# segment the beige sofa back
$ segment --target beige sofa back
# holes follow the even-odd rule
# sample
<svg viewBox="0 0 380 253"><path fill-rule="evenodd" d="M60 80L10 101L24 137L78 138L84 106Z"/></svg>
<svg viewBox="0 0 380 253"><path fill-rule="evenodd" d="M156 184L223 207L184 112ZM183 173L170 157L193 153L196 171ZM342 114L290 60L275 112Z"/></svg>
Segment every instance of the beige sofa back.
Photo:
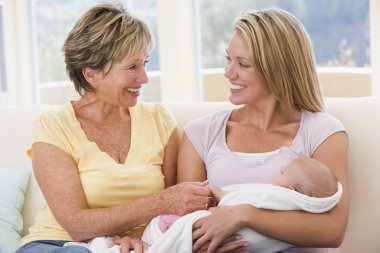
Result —
<svg viewBox="0 0 380 253"><path fill-rule="evenodd" d="M350 219L345 239L341 248L343 253L356 253L360 252L371 253L379 253L380 245L380 154L378 146L380 142L380 98L340 98L326 99L327 110L341 120L350 136L349 154L350 198ZM10 167L20 169L31 169L31 164L25 153L31 142L31 128L34 118L43 112L58 108L54 106L11 107L7 106L0 106L0 116L1 120L0 127L0 167ZM229 103L212 102L204 103L176 103L166 103L167 108L172 111L177 120L180 131L189 120L220 110L231 107ZM33 222L35 214L41 207L44 200L33 177L29 185L23 210L24 224L24 234L27 233L27 229Z"/></svg>

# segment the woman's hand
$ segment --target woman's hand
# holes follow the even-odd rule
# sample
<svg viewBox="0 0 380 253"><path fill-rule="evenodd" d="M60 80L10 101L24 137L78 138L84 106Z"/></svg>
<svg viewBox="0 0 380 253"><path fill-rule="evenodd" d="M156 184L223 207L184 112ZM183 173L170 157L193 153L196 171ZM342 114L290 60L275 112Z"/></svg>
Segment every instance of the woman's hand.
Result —
<svg viewBox="0 0 380 253"><path fill-rule="evenodd" d="M233 235L224 240L214 253L226 253L230 252L239 253L249 253L249 250L245 249L246 246L248 246L248 242L242 241L237 241L241 239L241 235ZM210 252L208 248L209 248L210 242L205 243L201 248L196 251L192 251L198 253L203 253Z"/></svg>
<svg viewBox="0 0 380 253"><path fill-rule="evenodd" d="M227 252L248 246L248 242L244 241L240 242L235 242L240 238L235 234L243 225L241 218L240 208L244 205L237 205L233 206L227 206L212 208L209 210L214 213L197 221L193 226L193 252L204 252L205 247L208 247L207 252Z"/></svg>
<svg viewBox="0 0 380 253"><path fill-rule="evenodd" d="M230 192L225 191L218 187L213 185L208 185L209 189L211 190L212 196L210 199L209 207L216 207L224 196L228 194Z"/></svg>
<svg viewBox="0 0 380 253"><path fill-rule="evenodd" d="M209 200L212 195L211 191L208 187L208 181L202 182L186 182L178 184L168 188L164 192L164 196L163 203L166 203L166 210L162 213L176 214L182 216L191 212L199 210L206 210L209 205Z"/></svg>
<svg viewBox="0 0 380 253"><path fill-rule="evenodd" d="M132 250L136 251L134 252L137 253L143 253L147 251L148 249L148 245L143 241L140 238L128 236L126 236L121 238L113 240L109 247L111 247L115 245L120 245L120 252L123 253L128 253Z"/></svg>

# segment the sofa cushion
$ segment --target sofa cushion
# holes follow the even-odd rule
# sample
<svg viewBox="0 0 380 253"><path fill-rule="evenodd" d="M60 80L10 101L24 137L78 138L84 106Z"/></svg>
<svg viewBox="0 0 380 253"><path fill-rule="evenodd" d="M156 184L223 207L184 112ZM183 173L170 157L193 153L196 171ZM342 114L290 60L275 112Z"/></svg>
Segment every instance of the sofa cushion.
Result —
<svg viewBox="0 0 380 253"><path fill-rule="evenodd" d="M23 228L23 218L21 214L21 210L24 202L24 195L27 188L31 172L29 170L6 168L0 168L1 173L0 182L0 253L13 253L17 248L20 241Z"/></svg>

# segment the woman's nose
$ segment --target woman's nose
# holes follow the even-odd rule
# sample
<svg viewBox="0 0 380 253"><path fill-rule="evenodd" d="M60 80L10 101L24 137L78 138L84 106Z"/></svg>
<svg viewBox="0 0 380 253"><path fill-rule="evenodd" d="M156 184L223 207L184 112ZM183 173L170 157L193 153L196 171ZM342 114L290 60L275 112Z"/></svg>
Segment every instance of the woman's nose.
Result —
<svg viewBox="0 0 380 253"><path fill-rule="evenodd" d="M144 69L140 75L138 79L142 84L144 84L148 83L148 78L146 70Z"/></svg>
<svg viewBox="0 0 380 253"><path fill-rule="evenodd" d="M236 73L234 65L230 63L231 64L226 64L225 69L225 71L224 76L229 79L237 78L236 77Z"/></svg>

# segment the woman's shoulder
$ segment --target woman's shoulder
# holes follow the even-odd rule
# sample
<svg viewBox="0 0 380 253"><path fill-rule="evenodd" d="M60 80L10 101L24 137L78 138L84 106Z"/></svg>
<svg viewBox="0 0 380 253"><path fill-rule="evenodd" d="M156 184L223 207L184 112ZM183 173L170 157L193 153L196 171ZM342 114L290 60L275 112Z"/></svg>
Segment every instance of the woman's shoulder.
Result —
<svg viewBox="0 0 380 253"><path fill-rule="evenodd" d="M330 128L339 129L343 132L345 130L344 126L341 121L334 116L328 112L313 112L305 110L303 110L303 120L305 125L314 129L319 129Z"/></svg>
<svg viewBox="0 0 380 253"><path fill-rule="evenodd" d="M66 122L72 120L75 115L74 110L70 101L55 110L52 110L44 113L38 116L36 120L38 122L44 122L47 124L62 124L62 122Z"/></svg>
<svg viewBox="0 0 380 253"><path fill-rule="evenodd" d="M335 133L340 132L345 132L348 138L347 132L343 124L334 116L327 112L312 112L304 110L302 113L301 126L300 130L294 142L294 146L306 152L305 156L312 155L317 148L330 136Z"/></svg>
<svg viewBox="0 0 380 253"><path fill-rule="evenodd" d="M71 140L73 140L74 136L80 136L80 124L76 120L75 114L71 102L69 102L64 105L56 110L50 111L40 115L36 120L34 124L32 129L33 135L33 142L44 142L52 144L60 148L69 154L71 151Z"/></svg>
<svg viewBox="0 0 380 253"><path fill-rule="evenodd" d="M134 106L129 109L132 111L134 111L140 114L140 115L147 114L151 115L164 114L168 114L169 112L167 108L161 103L147 102L139 102Z"/></svg>

